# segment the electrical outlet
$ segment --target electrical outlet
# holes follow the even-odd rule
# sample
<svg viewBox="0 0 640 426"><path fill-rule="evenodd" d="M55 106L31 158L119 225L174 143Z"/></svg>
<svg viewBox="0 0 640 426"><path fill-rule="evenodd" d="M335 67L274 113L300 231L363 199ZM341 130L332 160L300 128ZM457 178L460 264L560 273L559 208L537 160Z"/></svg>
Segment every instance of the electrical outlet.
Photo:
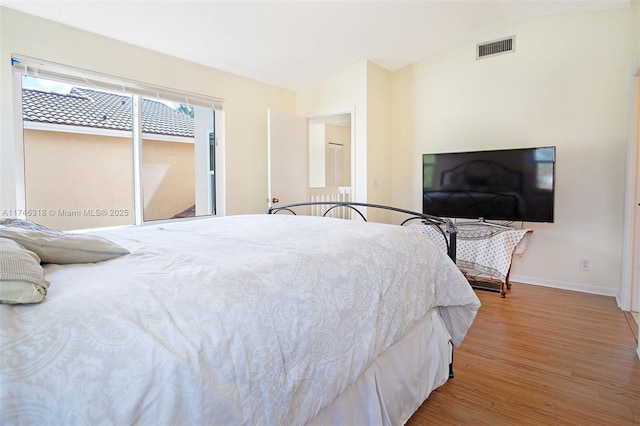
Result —
<svg viewBox="0 0 640 426"><path fill-rule="evenodd" d="M579 269L582 271L590 271L591 261L589 258L580 258L580 260Z"/></svg>

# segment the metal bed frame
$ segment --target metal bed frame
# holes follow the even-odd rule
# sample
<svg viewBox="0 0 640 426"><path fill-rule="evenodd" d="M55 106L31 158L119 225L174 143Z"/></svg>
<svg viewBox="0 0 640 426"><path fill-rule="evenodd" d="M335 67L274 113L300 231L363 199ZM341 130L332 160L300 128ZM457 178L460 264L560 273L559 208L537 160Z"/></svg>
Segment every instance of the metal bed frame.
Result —
<svg viewBox="0 0 640 426"><path fill-rule="evenodd" d="M367 217L357 208L372 208L386 210L406 215L406 218L398 225L402 226L414 220L420 221L437 229L444 239L448 255L455 264L456 260L456 242L457 232L453 223L450 219L384 205L355 202L327 201L316 201L312 202L306 202L287 204L279 206L268 207L267 214L276 214L280 212L287 212L297 216L296 208L316 206L328 206L321 217L326 217L334 210L340 208L345 208L355 212L363 221L367 222ZM452 347L451 358L451 362L449 365L449 379L454 379L453 366L453 349Z"/></svg>
<svg viewBox="0 0 640 426"><path fill-rule="evenodd" d="M444 239L448 255L455 263L456 259L456 240L457 232L454 223L450 219L384 205L357 202L335 201L315 201L311 202L302 202L269 207L267 214L276 214L284 211L296 215L296 208L316 206L328 206L321 216L326 217L335 209L342 208L355 212L362 220L366 222L367 218L358 207L365 208L373 208L385 210L403 214L407 216L399 225L403 226L409 222L415 220L420 221L437 229Z"/></svg>

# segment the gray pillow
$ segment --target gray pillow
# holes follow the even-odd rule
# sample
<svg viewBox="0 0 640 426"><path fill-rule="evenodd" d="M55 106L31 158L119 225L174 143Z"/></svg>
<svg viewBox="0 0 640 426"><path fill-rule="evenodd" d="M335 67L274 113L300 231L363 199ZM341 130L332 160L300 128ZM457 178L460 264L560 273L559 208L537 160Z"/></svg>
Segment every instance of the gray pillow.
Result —
<svg viewBox="0 0 640 426"><path fill-rule="evenodd" d="M74 263L91 263L110 259L127 254L129 251L105 238L91 234L78 234L59 231L21 219L9 218L0 220L0 237L12 239L38 255L43 263L69 264Z"/></svg>

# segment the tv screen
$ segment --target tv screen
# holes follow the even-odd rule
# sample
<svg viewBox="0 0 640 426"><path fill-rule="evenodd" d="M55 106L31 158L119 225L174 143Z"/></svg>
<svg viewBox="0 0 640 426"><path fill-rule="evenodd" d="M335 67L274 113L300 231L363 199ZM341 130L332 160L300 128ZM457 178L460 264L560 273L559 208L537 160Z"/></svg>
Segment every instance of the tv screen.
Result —
<svg viewBox="0 0 640 426"><path fill-rule="evenodd" d="M509 221L554 222L555 163L556 159L555 146L530 148L423 154L423 212L442 217Z"/></svg>

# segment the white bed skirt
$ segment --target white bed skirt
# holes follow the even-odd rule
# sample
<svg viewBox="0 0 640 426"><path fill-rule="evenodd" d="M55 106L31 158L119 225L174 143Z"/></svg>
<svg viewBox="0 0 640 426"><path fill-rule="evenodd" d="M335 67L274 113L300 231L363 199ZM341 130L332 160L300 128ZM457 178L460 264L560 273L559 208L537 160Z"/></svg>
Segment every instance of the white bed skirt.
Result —
<svg viewBox="0 0 640 426"><path fill-rule="evenodd" d="M434 389L448 381L452 352L451 338L436 308L430 315L426 315L410 332L379 356L363 375L329 406L319 413L309 424L314 425L351 425L355 424L384 425L401 425L406 423L411 416Z"/></svg>

